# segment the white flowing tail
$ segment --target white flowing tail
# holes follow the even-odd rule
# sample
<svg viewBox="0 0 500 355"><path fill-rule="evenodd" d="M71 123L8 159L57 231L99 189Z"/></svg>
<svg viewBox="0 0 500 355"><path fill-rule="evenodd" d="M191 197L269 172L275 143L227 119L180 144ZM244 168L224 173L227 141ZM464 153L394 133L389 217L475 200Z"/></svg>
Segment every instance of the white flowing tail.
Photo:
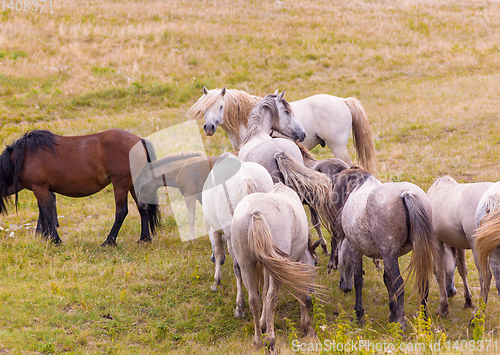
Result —
<svg viewBox="0 0 500 355"><path fill-rule="evenodd" d="M372 129L367 117L366 113L360 102L356 98L350 97L345 99L345 102L351 112L352 118L352 128L355 147L358 155L359 163L369 172L375 177L377 177L377 161Z"/></svg>

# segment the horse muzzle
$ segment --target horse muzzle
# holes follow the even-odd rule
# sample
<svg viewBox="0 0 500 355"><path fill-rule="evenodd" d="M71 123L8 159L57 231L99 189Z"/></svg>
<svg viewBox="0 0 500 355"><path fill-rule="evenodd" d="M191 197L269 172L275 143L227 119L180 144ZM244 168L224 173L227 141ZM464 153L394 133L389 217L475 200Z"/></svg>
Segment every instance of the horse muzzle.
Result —
<svg viewBox="0 0 500 355"><path fill-rule="evenodd" d="M215 126L212 124L205 124L203 127L204 131L207 136L212 136L215 132L216 126Z"/></svg>

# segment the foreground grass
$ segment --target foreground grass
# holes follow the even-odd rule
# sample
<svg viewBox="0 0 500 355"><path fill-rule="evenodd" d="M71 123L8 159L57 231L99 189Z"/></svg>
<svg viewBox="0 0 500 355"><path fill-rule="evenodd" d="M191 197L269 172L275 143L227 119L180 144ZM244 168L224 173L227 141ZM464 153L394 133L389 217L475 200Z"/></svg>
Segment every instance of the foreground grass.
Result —
<svg viewBox="0 0 500 355"><path fill-rule="evenodd" d="M210 88L226 86L262 95L287 88L286 97L291 101L319 93L358 97L367 111L374 130L381 180L386 181L411 181L426 190L436 178L448 173L461 182L499 181L500 104L499 43L500 10L497 2L427 2L357 1L321 2L299 1L273 2L221 1L215 2L54 1L54 13L1 12L0 16L0 140L8 144L29 129L48 129L64 135L84 134L119 127L143 137L184 120L184 114L200 95L203 84ZM112 188L85 199L58 198L63 245L57 248L33 235L38 210L32 193L22 191L17 214L12 205L9 214L0 218L0 353L93 353L97 354L162 353L251 353L252 318L233 319L235 287L229 258L223 269L223 289L214 294L209 288L213 280L209 241L206 237L182 244L168 207L158 236L150 245L138 245L139 217L131 202L130 212L119 235L117 248L99 248L112 226L114 211ZM364 291L367 325L351 334L375 341L394 341L388 320L387 293L380 273L367 259ZM450 316L435 317L438 295L435 282L430 295L432 332L444 334L451 340L471 340L470 311L463 310L461 280L456 279L458 295L450 301ZM343 294L337 289L338 273L325 275L326 257L320 257L318 282L329 287L324 308L328 325L342 324L338 315L353 308L354 294ZM299 323L299 306L292 296L281 293L276 318L279 352L292 354L285 317ZM498 339L499 298L493 288L487 308L485 339ZM223 131L203 140L209 155L232 150ZM479 284L472 258L468 253L469 282L477 304ZM405 310L411 323L418 310L414 299L409 299ZM320 158L331 156L327 149L317 147L312 151ZM415 331L410 325L405 340L415 341ZM303 342L318 342L312 337Z"/></svg>

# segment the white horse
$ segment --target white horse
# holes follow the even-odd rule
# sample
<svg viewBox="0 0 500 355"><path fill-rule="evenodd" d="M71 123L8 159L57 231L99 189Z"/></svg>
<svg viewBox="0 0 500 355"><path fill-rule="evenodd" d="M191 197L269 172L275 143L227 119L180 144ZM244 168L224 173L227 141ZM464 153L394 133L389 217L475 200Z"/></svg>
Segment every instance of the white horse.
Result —
<svg viewBox="0 0 500 355"><path fill-rule="evenodd" d="M464 249L471 249L476 266L480 272L479 278L482 289L481 296L486 304L488 295L484 292L483 285L490 282L491 274L488 279L483 279L478 259L478 254L475 247L475 239L474 232L476 228L475 215L481 198L485 192L492 184L491 182L471 183L458 183L448 175L436 180L426 193L432 206L433 224L433 230L435 238L435 261L436 277L438 282L440 298L437 314L444 315L448 313L448 303L442 257L444 250L443 242L455 248L459 254L458 261L464 283L465 308L473 308L470 291L467 282L467 270L464 259Z"/></svg>
<svg viewBox="0 0 500 355"><path fill-rule="evenodd" d="M215 292L220 285L221 279L221 266L224 260L224 252L226 244L233 261L233 267L237 282L237 292L235 318L243 318L245 303L241 285L242 285L240 268L234 255L231 243L231 223L234 210L243 197L256 192L269 192L274 186L272 179L266 169L259 164L250 162L242 162L235 156L229 153L225 153L222 158L215 164L206 181L203 189L202 198L204 202L203 207L204 216L209 225L209 233L214 259L215 267L214 284L210 287Z"/></svg>
<svg viewBox="0 0 500 355"><path fill-rule="evenodd" d="M353 98L346 99L324 94L320 94L301 100L289 103L306 133L306 137L303 143L309 150L317 145L328 146L336 157L341 159L351 167L352 162L347 150L347 145L351 128L360 164L376 176L376 154L372 130L365 111L357 99ZM251 110L260 99L243 91L220 89L208 90L204 87L202 96L191 108L187 113L190 118L205 118L204 131L209 136L214 134L218 126L221 126L228 135L235 150L239 149L247 130L248 115Z"/></svg>
<svg viewBox="0 0 500 355"><path fill-rule="evenodd" d="M242 199L236 208L233 217L231 230L233 251L240 266L243 283L248 292L249 305L254 321L254 345L259 348L262 343L261 335L267 332L267 343L270 351L275 350L274 313L278 300L277 296L281 285L298 293L301 311L301 328L306 334L312 331L305 298L318 286L314 284L314 267L303 263L304 260L312 261L309 237L307 218L302 203L294 191L279 182L269 193L253 193ZM259 279L264 278L264 285L262 293L263 307L259 298ZM262 314L259 322L261 308Z"/></svg>
<svg viewBox="0 0 500 355"><path fill-rule="evenodd" d="M491 277L488 272L488 261L496 282L497 291L500 297L500 181L491 186L485 191L480 200L476 209L475 222L477 229L474 235L476 251L477 251L479 264L482 271L482 276L485 281L483 286L485 287L484 293L488 295Z"/></svg>

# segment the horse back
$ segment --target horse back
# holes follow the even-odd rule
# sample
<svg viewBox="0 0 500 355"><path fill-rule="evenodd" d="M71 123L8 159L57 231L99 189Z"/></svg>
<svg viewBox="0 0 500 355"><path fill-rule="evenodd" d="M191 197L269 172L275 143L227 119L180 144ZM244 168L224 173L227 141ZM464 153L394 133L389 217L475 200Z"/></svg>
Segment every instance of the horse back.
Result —
<svg viewBox="0 0 500 355"><path fill-rule="evenodd" d="M76 197L87 196L99 191L110 183L113 179L125 185L131 185L131 178L129 158L129 152L136 143L140 142L140 138L124 130L114 129L93 134L80 136L66 136L54 135L54 150L38 149L33 152L25 152L23 169L20 176L20 183L30 190L35 186L47 186L50 190L67 196Z"/></svg>
<svg viewBox="0 0 500 355"><path fill-rule="evenodd" d="M438 189L429 189L427 196L431 204L432 208L434 230L440 239L445 243L457 248L464 249L470 249L469 240L475 229L475 214L480 198L486 190L493 183L486 183L463 183L449 184Z"/></svg>

